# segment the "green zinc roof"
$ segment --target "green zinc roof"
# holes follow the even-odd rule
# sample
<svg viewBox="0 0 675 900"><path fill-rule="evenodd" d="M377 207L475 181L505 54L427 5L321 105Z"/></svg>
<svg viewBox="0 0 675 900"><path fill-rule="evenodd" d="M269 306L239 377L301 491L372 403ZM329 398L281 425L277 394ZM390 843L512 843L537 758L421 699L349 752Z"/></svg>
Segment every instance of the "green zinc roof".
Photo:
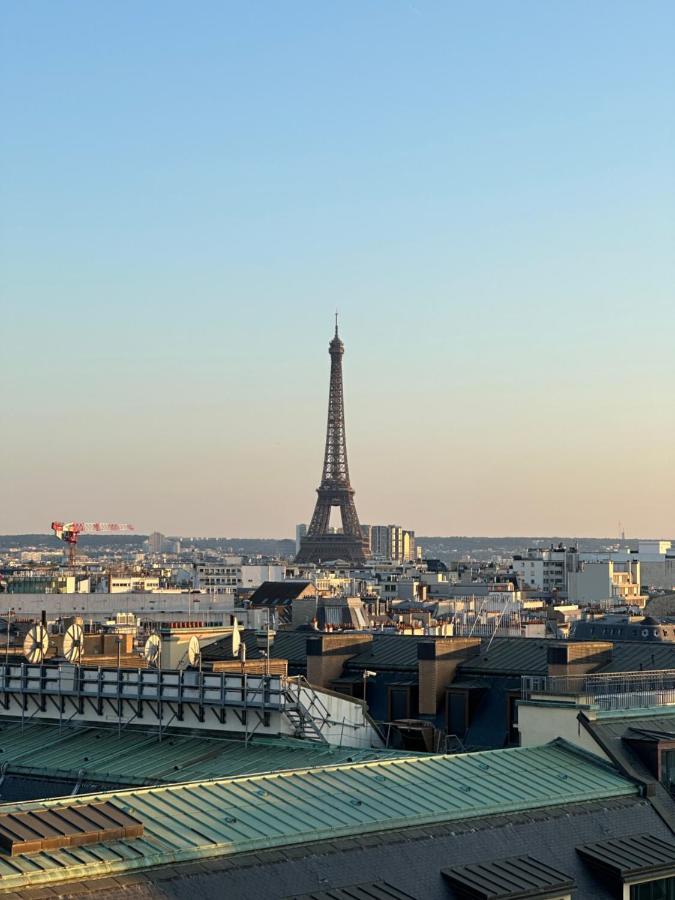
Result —
<svg viewBox="0 0 675 900"><path fill-rule="evenodd" d="M237 778L141 788L90 795L89 799L106 800L143 822L145 830L142 838L9 857L0 854L0 890L15 890L30 885L96 877L164 864L393 829L638 794L638 787L597 758L559 740L542 747L517 748L451 756L432 756L376 761ZM0 813L41 808L58 808L82 802L79 797L1 805Z"/></svg>
<svg viewBox="0 0 675 900"><path fill-rule="evenodd" d="M122 731L119 737L116 729L65 727L36 722L24 725L13 723L0 725L0 764L7 764L6 772L59 779L81 777L86 781L128 786L217 778L385 758L400 758L412 754L395 751L330 747L302 740L257 738L248 742L190 735L165 734L160 743L157 732Z"/></svg>

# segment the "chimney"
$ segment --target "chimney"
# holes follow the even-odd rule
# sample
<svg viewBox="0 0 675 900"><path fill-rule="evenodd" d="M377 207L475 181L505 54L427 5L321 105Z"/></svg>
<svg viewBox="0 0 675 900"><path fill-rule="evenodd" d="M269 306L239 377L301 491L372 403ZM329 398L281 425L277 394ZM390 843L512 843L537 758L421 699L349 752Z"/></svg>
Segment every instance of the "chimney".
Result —
<svg viewBox="0 0 675 900"><path fill-rule="evenodd" d="M435 715L448 685L453 679L458 665L471 657L478 655L480 648L480 638L461 638L449 637L420 641L418 645L419 713L423 715Z"/></svg>
<svg viewBox="0 0 675 900"><path fill-rule="evenodd" d="M310 684L320 687L326 687L342 674L344 664L347 660L363 651L372 641L372 634L368 633L350 633L323 634L311 637L307 641L307 678Z"/></svg>
<svg viewBox="0 0 675 900"><path fill-rule="evenodd" d="M609 642L579 641L564 641L562 642L550 642L547 651L547 675L552 676L562 676L583 675L594 671L610 662L612 658L613 644Z"/></svg>

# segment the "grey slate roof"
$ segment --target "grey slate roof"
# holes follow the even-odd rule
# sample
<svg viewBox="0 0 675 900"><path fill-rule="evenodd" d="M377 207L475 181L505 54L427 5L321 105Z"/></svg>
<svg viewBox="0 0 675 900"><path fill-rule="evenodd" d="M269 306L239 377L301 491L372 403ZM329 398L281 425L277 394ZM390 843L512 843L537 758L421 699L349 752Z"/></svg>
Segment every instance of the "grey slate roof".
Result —
<svg viewBox="0 0 675 900"><path fill-rule="evenodd" d="M637 709L633 715L628 711L620 717L611 715L592 718L581 711L578 717L581 724L622 773L649 786L652 804L675 831L675 807L667 789L661 784L645 762L624 738L634 739L645 731L654 729L664 733L675 729L675 715L640 715Z"/></svg>
<svg viewBox="0 0 675 900"><path fill-rule="evenodd" d="M675 874L675 843L647 833L596 842L578 847L577 852L590 863L624 880L628 880L641 876L663 876Z"/></svg>
<svg viewBox="0 0 675 900"><path fill-rule="evenodd" d="M463 889L469 896L478 900L525 900L529 898L544 900L548 895L558 897L560 893L569 891L576 885L573 878L532 856L519 856L497 860L489 860L471 865L442 869L442 873L449 882Z"/></svg>
<svg viewBox="0 0 675 900"><path fill-rule="evenodd" d="M196 897L205 900L284 900L331 889L349 890L349 886L362 883L365 876L373 882L384 881L416 900L458 900L460 894L445 881L440 869L530 853L547 861L550 866L568 874L576 881L575 900L616 900L616 888L591 869L576 852L577 845L594 842L601 833L609 838L626 837L638 831L668 840L673 836L645 798L620 798L555 808L524 814L511 814L360 836L202 861L198 866L187 864L170 866L106 880L103 884L95 880L77 885L79 897L96 896L97 900L127 900L131 888L141 898L172 897Z"/></svg>
<svg viewBox="0 0 675 900"><path fill-rule="evenodd" d="M307 588L311 586L311 582L307 581L299 581L286 580L278 582L265 581L254 592L249 599L251 606L259 606L290 605L294 599L298 598L303 592Z"/></svg>

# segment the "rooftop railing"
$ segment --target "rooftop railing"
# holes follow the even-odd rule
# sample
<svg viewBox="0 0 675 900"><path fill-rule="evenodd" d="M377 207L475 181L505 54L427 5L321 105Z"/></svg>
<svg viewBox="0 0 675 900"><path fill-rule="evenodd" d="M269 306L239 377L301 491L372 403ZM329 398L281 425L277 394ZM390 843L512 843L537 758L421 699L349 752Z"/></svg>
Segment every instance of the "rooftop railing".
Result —
<svg viewBox="0 0 675 900"><path fill-rule="evenodd" d="M0 665L0 700L8 695L37 695L102 700L151 701L190 703L208 707L251 707L267 710L282 710L286 703L281 675L244 675L237 673L211 673L188 670L133 669L43 664L35 665L22 663Z"/></svg>
<svg viewBox="0 0 675 900"><path fill-rule="evenodd" d="M613 710L658 707L675 704L675 668L648 672L644 671L606 674L594 674L559 676L521 676L521 699L528 700L542 694L550 699L556 697L569 698L586 705L592 705L604 710Z"/></svg>

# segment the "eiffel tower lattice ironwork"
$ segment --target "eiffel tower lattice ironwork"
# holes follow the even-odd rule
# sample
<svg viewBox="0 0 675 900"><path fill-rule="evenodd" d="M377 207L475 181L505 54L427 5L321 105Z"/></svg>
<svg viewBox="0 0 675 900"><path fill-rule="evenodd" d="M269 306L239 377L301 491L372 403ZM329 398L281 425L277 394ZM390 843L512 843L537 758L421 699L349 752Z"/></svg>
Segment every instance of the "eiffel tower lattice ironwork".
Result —
<svg viewBox="0 0 675 900"><path fill-rule="evenodd" d="M302 539L296 561L300 563L317 563L339 559L354 564L365 563L368 546L360 525L354 501L354 491L350 485L346 445L342 372L342 357L344 353L344 345L338 334L338 326L336 313L335 334L329 346L331 365L327 430L323 472L315 508L307 533ZM330 532L330 517L332 506L340 509L342 524L342 532Z"/></svg>

